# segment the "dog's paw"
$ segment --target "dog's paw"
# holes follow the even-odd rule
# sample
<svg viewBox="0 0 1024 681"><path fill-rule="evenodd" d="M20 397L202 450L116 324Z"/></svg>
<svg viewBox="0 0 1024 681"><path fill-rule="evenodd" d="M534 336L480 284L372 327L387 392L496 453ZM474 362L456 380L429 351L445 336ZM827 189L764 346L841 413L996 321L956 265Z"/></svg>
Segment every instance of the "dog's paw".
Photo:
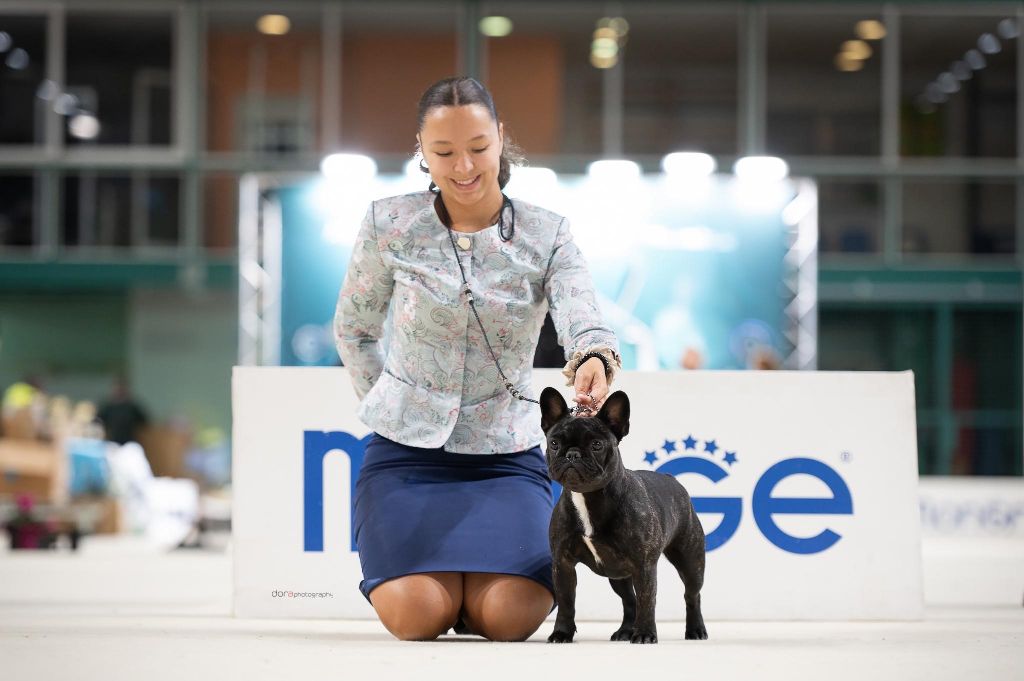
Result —
<svg viewBox="0 0 1024 681"><path fill-rule="evenodd" d="M574 633L560 630L556 630L547 638L548 643L570 643L573 641Z"/></svg>
<svg viewBox="0 0 1024 681"><path fill-rule="evenodd" d="M653 631L644 632L642 631L638 631L633 633L630 639L630 644L654 644L658 642L657 634Z"/></svg>
<svg viewBox="0 0 1024 681"><path fill-rule="evenodd" d="M708 639L708 634L703 622L695 626L687 626L685 634L685 640L704 640Z"/></svg>
<svg viewBox="0 0 1024 681"><path fill-rule="evenodd" d="M613 633L610 638L610 641L630 641L634 630L631 628L622 627Z"/></svg>

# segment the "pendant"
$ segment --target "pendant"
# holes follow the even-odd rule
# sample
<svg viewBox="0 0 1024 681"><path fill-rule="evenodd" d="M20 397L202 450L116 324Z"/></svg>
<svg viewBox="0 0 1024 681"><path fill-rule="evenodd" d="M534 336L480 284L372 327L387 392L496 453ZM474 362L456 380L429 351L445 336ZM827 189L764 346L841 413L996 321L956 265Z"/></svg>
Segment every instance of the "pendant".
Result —
<svg viewBox="0 0 1024 681"><path fill-rule="evenodd" d="M458 238L457 242L460 248L464 250L469 250L471 244L471 240L467 237L463 236Z"/></svg>

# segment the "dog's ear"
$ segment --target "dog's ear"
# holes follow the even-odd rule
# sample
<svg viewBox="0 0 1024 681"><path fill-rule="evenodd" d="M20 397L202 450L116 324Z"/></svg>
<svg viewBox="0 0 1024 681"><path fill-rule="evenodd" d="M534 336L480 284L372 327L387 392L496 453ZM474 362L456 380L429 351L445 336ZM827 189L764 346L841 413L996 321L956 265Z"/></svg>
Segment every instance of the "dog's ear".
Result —
<svg viewBox="0 0 1024 681"><path fill-rule="evenodd" d="M542 429L545 434L558 422L569 414L569 410L566 402L558 390L551 387L547 387L542 392L540 399L540 403L542 414Z"/></svg>
<svg viewBox="0 0 1024 681"><path fill-rule="evenodd" d="M628 434L629 428L630 407L627 395L621 391L617 391L609 396L598 413L597 418L604 422L620 441Z"/></svg>

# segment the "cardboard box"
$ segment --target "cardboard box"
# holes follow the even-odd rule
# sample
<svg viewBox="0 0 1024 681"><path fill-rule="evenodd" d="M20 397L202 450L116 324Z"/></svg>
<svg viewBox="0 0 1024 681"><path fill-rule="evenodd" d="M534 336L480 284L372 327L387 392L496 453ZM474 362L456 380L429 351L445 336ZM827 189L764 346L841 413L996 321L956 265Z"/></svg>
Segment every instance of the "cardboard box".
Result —
<svg viewBox="0 0 1024 681"><path fill-rule="evenodd" d="M139 431L139 440L155 477L192 478L186 467L186 456L191 445L191 432L162 425L149 425Z"/></svg>
<svg viewBox="0 0 1024 681"><path fill-rule="evenodd" d="M8 439L29 440L34 440L38 438L39 428L33 415L31 409L26 407L14 410L5 410L2 416L2 433L3 437Z"/></svg>
<svg viewBox="0 0 1024 681"><path fill-rule="evenodd" d="M63 503L67 498L67 462L62 443L47 443L30 440L7 438L0 438L0 495L15 497L24 494L30 495L35 502Z"/></svg>

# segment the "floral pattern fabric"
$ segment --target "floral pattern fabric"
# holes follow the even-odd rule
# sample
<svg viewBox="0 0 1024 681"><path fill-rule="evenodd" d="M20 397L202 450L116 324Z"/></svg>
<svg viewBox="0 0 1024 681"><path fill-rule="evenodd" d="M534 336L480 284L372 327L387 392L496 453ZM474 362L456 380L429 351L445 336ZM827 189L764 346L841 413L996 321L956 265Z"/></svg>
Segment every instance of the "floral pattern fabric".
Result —
<svg viewBox="0 0 1024 681"><path fill-rule="evenodd" d="M337 347L360 399L359 418L380 435L405 445L462 453L509 453L528 449L543 441L538 405L513 398L504 386L463 292L463 285L456 257L461 261L482 322L503 371L519 392L536 399L530 384L533 359L545 313L549 308L561 343L569 358L577 351L610 350L617 355L618 347L614 334L602 321L589 273L564 217L515 199L515 228L512 240L502 242L496 225L474 233L457 232L454 237L468 239L469 248L453 247L446 228L434 211L434 194L425 191L374 201L361 225L338 301L334 324Z"/></svg>

